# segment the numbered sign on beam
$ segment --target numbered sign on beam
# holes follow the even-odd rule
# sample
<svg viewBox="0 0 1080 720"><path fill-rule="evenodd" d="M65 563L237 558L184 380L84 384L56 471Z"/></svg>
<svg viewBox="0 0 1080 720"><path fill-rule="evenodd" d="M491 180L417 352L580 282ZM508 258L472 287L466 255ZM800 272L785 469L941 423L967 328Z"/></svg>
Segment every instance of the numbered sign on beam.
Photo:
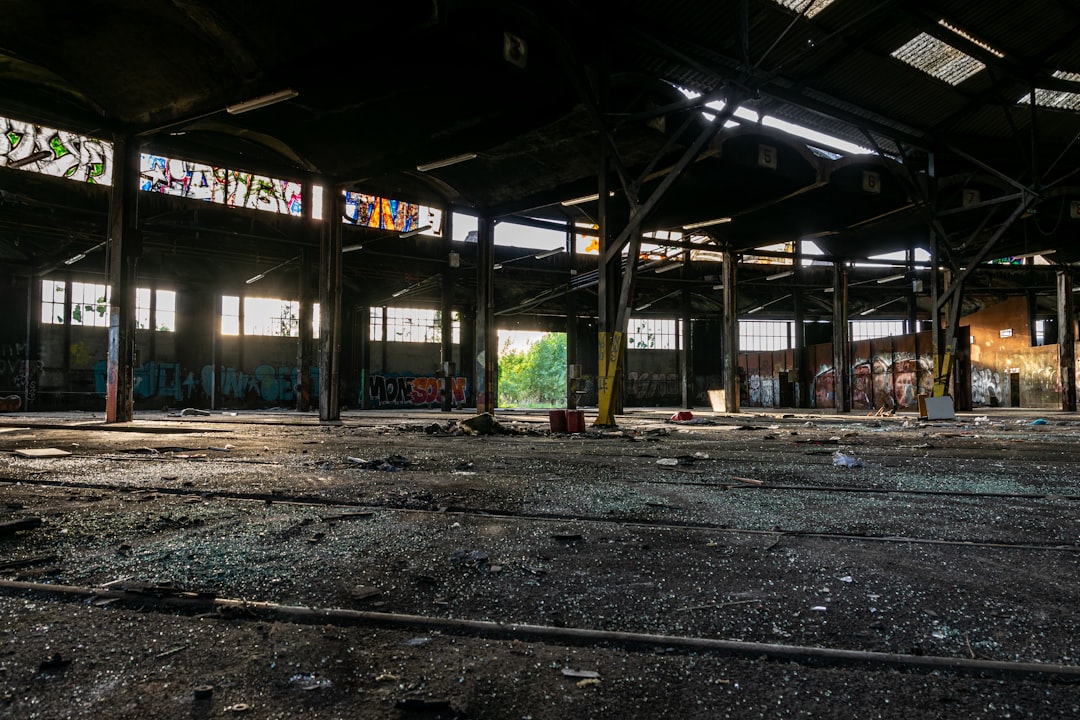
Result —
<svg viewBox="0 0 1080 720"><path fill-rule="evenodd" d="M865 192L880 194L881 190L881 181L879 173L871 171L864 171L862 177L862 187Z"/></svg>
<svg viewBox="0 0 1080 720"><path fill-rule="evenodd" d="M981 201L981 192L976 189L964 189L963 191L962 206L967 207L978 205Z"/></svg>
<svg viewBox="0 0 1080 720"><path fill-rule="evenodd" d="M758 162L759 166L771 169L777 169L777 148L766 145L759 145Z"/></svg>
<svg viewBox="0 0 1080 720"><path fill-rule="evenodd" d="M1080 200L1074 200L1069 202L1070 212L1070 218L1075 219L1080 218Z"/></svg>

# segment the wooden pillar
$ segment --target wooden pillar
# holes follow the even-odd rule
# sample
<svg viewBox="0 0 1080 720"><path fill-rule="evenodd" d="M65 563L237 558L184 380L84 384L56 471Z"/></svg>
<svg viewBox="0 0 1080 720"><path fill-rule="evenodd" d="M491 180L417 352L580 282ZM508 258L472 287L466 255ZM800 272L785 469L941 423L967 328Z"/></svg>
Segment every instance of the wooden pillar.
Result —
<svg viewBox="0 0 1080 720"><path fill-rule="evenodd" d="M113 186L110 197L108 236L109 263L107 283L111 286L107 368L106 423L129 422L133 419L134 352L136 317L135 296L137 263L141 253L141 241L137 224L137 199L140 164L140 146L134 138L124 137L116 140L114 146Z"/></svg>
<svg viewBox="0 0 1080 720"><path fill-rule="evenodd" d="M324 193L323 231L320 237L320 342L319 365L320 369L319 412L320 421L340 421L340 367L342 271L342 214L340 189L326 181Z"/></svg>
<svg viewBox="0 0 1080 720"><path fill-rule="evenodd" d="M1073 283L1069 271L1057 271L1057 297L1059 366L1061 393L1061 408L1066 411L1075 412L1077 408L1076 358L1075 353L1076 333L1073 297Z"/></svg>

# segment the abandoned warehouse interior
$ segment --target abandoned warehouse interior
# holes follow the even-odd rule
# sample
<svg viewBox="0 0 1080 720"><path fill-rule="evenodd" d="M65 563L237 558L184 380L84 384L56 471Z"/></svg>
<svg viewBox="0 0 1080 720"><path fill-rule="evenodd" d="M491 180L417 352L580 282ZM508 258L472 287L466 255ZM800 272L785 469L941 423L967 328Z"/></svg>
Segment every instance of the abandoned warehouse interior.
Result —
<svg viewBox="0 0 1080 720"><path fill-rule="evenodd" d="M0 299L0 448L10 459L0 481L0 714L15 717L534 717L1069 717L1079 712L1076 339L1073 272L1080 255L1080 4L939 1L743 0L622 3L618 11L574 1L407 0L348 9L338 3L102 1L10 4L0 35ZM500 403L500 332L556 333L566 339L558 402L550 412Z"/></svg>

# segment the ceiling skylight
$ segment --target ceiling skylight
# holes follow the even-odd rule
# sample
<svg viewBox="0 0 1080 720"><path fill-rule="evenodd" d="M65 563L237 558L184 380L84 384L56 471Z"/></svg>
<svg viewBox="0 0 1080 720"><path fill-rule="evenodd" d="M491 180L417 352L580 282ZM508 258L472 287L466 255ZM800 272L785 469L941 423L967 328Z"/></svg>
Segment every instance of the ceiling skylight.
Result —
<svg viewBox="0 0 1080 720"><path fill-rule="evenodd" d="M1035 88L1035 101L1036 105L1067 110L1080 111L1080 94L1066 91L1052 90L1041 88ZM1052 76L1057 79L1080 83L1080 73L1060 71L1055 71ZM1018 103L1023 104L1030 104L1032 94L1028 93Z"/></svg>
<svg viewBox="0 0 1080 720"><path fill-rule="evenodd" d="M955 86L976 74L986 67L983 63L927 33L922 33L893 52L892 56L938 79Z"/></svg>
<svg viewBox="0 0 1080 720"><path fill-rule="evenodd" d="M834 1L832 0L773 0L778 4L798 13L803 12L809 2L810 7L804 12L805 17L811 18L822 11Z"/></svg>

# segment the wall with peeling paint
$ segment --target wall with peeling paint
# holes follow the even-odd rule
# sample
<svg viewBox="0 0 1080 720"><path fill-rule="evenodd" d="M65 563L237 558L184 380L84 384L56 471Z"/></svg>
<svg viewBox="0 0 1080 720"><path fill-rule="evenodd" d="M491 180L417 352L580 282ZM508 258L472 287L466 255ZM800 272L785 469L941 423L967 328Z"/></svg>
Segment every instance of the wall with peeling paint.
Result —
<svg viewBox="0 0 1080 720"><path fill-rule="evenodd" d="M1038 408L1059 408L1061 404L1058 344L1032 346L1026 298L1015 297L963 318L963 322L969 325L971 338L972 400L975 405Z"/></svg>

